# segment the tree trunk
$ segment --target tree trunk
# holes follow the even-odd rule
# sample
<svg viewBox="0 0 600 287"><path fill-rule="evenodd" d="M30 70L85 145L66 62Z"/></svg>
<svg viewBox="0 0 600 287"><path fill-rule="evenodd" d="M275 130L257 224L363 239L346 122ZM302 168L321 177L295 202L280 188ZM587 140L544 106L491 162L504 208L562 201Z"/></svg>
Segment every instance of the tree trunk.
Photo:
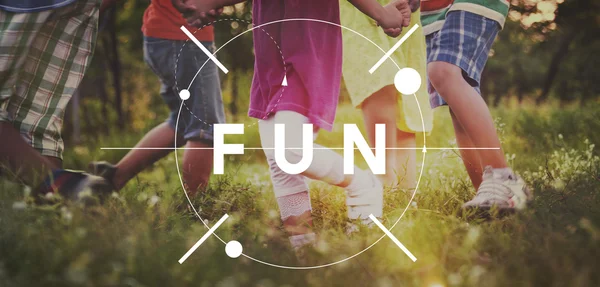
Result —
<svg viewBox="0 0 600 287"><path fill-rule="evenodd" d="M239 84L238 86L239 77L238 73L240 73L239 69L237 69L238 63L237 57L234 55L232 58L232 70L230 78L231 88L231 101L229 105L230 111L232 114L235 123L235 121L237 121L238 112L238 108L237 104L239 97Z"/></svg>
<svg viewBox="0 0 600 287"><path fill-rule="evenodd" d="M108 29L110 36L110 53L112 56L110 63L112 75L115 94L115 100L114 104L117 115L117 126L121 131L124 127L124 121L125 121L123 112L122 101L121 76L121 72L120 57L118 47L118 42L116 30L116 5L111 8L110 22L109 23Z"/></svg>
<svg viewBox="0 0 600 287"><path fill-rule="evenodd" d="M229 105L230 109L231 114L232 113L234 121L235 123L237 120L238 113L238 109L237 102L239 97L238 76L238 71L233 70L231 74L231 85L232 89L231 96L231 101Z"/></svg>
<svg viewBox="0 0 600 287"><path fill-rule="evenodd" d="M73 95L71 102L71 110L72 132L72 142L75 144L79 144L81 141L81 136L80 113L80 89L77 89Z"/></svg>
<svg viewBox="0 0 600 287"><path fill-rule="evenodd" d="M536 99L536 103L539 104L546 100L549 95L551 89L555 78L558 73L560 69L560 64L563 60L567 54L570 45L578 34L577 32L572 29L567 29L566 34L564 38L561 42L550 63L546 77L541 95Z"/></svg>
<svg viewBox="0 0 600 287"><path fill-rule="evenodd" d="M499 106L499 105L501 101L502 97L501 93L495 93L494 96L495 94L492 106L495 107Z"/></svg>
<svg viewBox="0 0 600 287"><path fill-rule="evenodd" d="M106 76L105 72L106 70L106 66L105 61L98 61L99 65L99 71L98 75L94 81L94 86L97 87L97 91L98 95L101 100L101 110L102 116L106 119L109 115L107 106L109 102L108 96L106 88ZM103 49L98 49L97 54L99 57L101 55L106 58L107 57L106 50L106 41L101 42L103 45L97 48L101 48ZM111 125L105 124L101 124L102 128L106 135L109 131L109 126Z"/></svg>

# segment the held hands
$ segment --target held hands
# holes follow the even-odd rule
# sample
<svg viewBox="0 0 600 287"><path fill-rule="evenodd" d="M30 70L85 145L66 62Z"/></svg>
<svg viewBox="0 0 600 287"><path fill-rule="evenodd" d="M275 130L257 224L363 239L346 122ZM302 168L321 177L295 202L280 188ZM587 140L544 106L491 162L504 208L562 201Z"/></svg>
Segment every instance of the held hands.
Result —
<svg viewBox="0 0 600 287"><path fill-rule="evenodd" d="M173 5L183 16L190 26L199 27L208 23L215 20L217 16L221 14L223 10L219 5L218 0L171 0Z"/></svg>
<svg viewBox="0 0 600 287"><path fill-rule="evenodd" d="M407 27L410 23L411 12L411 8L407 0L395 0L384 6L385 12L381 18L378 23L383 29L386 34L391 37L398 37L402 31L402 27ZM420 1L418 0L410 0L413 1Z"/></svg>

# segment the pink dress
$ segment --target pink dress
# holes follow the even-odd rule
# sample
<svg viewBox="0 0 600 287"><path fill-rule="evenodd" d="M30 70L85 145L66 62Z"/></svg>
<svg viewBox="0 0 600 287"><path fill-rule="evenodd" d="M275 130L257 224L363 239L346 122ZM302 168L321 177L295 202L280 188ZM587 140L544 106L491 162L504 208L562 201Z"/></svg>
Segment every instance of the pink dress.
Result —
<svg viewBox="0 0 600 287"><path fill-rule="evenodd" d="M254 75L251 92L249 116L261 119L267 118L278 111L293 111L308 117L310 122L323 129L331 130L334 121L340 90L342 59L342 40L340 24L339 7L339 0L254 0L253 5L254 26L265 25L253 30L255 56ZM285 74L288 86L281 85ZM334 24L310 21L310 19L329 22ZM283 20L299 18L303 20ZM267 24L274 21L278 23Z"/></svg>

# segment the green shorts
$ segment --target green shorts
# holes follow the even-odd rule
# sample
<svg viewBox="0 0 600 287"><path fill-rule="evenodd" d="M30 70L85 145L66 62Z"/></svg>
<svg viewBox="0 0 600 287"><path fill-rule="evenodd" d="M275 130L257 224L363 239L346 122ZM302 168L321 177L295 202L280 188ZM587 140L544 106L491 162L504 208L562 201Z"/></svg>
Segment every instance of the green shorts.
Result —
<svg viewBox="0 0 600 287"><path fill-rule="evenodd" d="M61 158L64 145L61 136L64 111L71 97L79 85L87 68L91 62L97 30L100 0L83 0L57 9L31 13L16 13L0 11L0 121L12 123L20 132L26 141L43 155Z"/></svg>

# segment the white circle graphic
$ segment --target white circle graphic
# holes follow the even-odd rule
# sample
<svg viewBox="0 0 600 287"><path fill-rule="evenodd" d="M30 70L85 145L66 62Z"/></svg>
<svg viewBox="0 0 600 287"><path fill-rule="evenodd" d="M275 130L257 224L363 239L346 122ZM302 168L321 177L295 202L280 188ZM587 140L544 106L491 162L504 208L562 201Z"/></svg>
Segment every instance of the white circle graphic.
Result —
<svg viewBox="0 0 600 287"><path fill-rule="evenodd" d="M237 258L242 254L243 250L243 248L240 242L233 240L227 243L225 247L225 251L228 256L232 258Z"/></svg>
<svg viewBox="0 0 600 287"><path fill-rule="evenodd" d="M396 74L394 78L394 84L397 90L401 93L405 95L409 95L414 94L418 91L421 86L421 77L419 73L415 69L411 68L401 68Z"/></svg>
<svg viewBox="0 0 600 287"><path fill-rule="evenodd" d="M180 98L185 101L186 100L190 98L190 94L189 90L185 89L182 89L179 93Z"/></svg>

